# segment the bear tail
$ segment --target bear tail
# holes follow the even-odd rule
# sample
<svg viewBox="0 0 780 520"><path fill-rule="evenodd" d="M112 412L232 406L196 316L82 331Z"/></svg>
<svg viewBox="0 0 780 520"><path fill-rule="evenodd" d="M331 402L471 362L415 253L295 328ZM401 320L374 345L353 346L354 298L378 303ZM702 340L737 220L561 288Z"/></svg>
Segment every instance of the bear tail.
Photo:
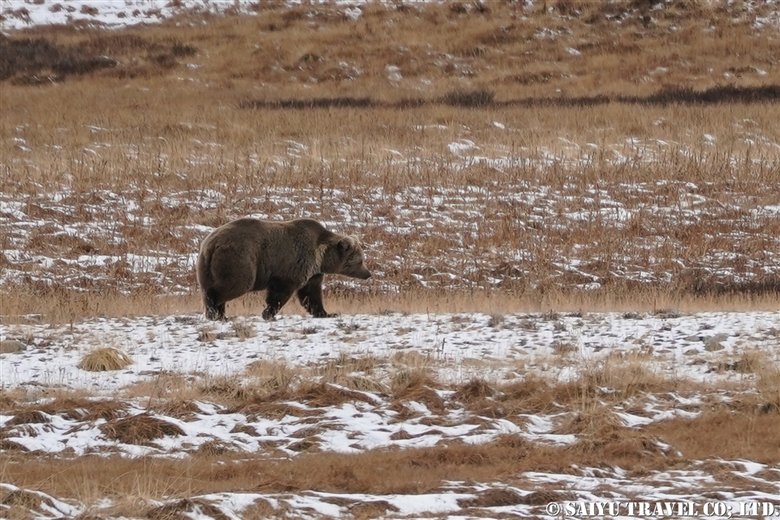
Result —
<svg viewBox="0 0 780 520"><path fill-rule="evenodd" d="M202 294L206 317L212 320L224 319L224 305L219 305L218 296L212 286L213 282L211 274L211 264L209 255L201 251L197 263L197 278Z"/></svg>

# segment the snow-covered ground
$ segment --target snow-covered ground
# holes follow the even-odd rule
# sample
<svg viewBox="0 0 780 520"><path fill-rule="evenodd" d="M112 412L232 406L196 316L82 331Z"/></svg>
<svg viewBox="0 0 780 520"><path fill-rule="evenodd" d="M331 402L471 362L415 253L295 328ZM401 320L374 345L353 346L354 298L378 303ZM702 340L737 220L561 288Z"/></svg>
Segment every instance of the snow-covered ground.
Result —
<svg viewBox="0 0 780 520"><path fill-rule="evenodd" d="M25 28L39 25L62 24L78 22L116 27L146 23L157 23L176 14L189 11L218 14L228 11L240 13L252 13L252 7L256 2L248 0L182 0L174 2L167 0L44 0L40 1L18 0L1 0L0 5L0 13L4 18L0 23L0 28L8 30Z"/></svg>
<svg viewBox="0 0 780 520"><path fill-rule="evenodd" d="M96 318L59 326L32 322L0 326L0 339L25 348L0 355L0 383L5 390L40 396L52 391L85 389L95 402L130 395L143 384L164 387L178 378L187 387L228 380L251 385L253 364L275 362L294 371L306 371L314 382L317 367L343 360L372 358L374 387L361 391L331 381L317 388L318 394L279 404L284 409L232 408L199 399L184 406L165 406L164 400L124 398L120 407L97 415L85 409L48 409L46 397L28 404L39 413L0 412L0 430L5 449L70 457L88 454L181 458L214 447L234 453L267 452L286 458L314 449L321 452L356 453L368 450L432 447L449 442L480 444L508 435L547 445L566 446L578 441L578 435L561 431L561 423L573 412L525 413L504 417L484 416L466 409L452 389L478 377L494 385L537 375L551 381L569 381L602 364L633 358L660 377L695 381L723 388L756 376L736 367L748 354L764 356L767 363L776 363L780 354L780 315L775 312L712 312L689 314L666 312L655 314L616 313L487 315L483 314L348 315L324 320L288 314L271 323L254 316L241 316L224 323L209 322L199 315ZM438 492L419 495L364 495L306 491L299 493L218 493L158 504L190 511L191 518L215 518L214 508L228 518L241 518L245 508L262 503L273 510L291 510L301 517L350 516L357 504L373 503L395 518L434 514L449 518L507 515L553 517L543 507L548 502L578 504L596 501L694 501L700 506L703 491L737 511L741 504L780 501L780 482L772 465L721 460L695 462L679 471L652 472L630 479L622 468L572 468L571 474L529 473L517 476L527 487L495 482L450 482ZM691 419L706 409L704 396L667 393L639 397L610 408L623 427L634 428L677 417ZM392 359L409 360L430 370L434 379L444 383L432 399L408 400L400 410L388 395ZM123 370L90 373L78 367L82 357L99 347L114 347L131 356L132 364ZM150 419L176 430L141 443L118 435L122 421ZM34 518L73 516L85 510L86 504L44 496ZM727 477L754 483L756 490L750 493L731 488L721 468L728 468ZM487 492L502 494L502 505L468 506ZM0 490L38 494L1 483ZM729 392L707 397L728 401ZM653 450L668 451L669 447L658 441Z"/></svg>
<svg viewBox="0 0 780 520"><path fill-rule="evenodd" d="M141 24L153 24L183 13L234 14L254 14L258 5L265 0L63 0L0 0L0 30L11 30L43 25L58 25L74 23L82 23L113 28ZM291 0L287 0L287 4L292 6L303 3L343 4L344 16L354 20L362 15L360 7L366 0Z"/></svg>
<svg viewBox="0 0 780 520"><path fill-rule="evenodd" d="M572 447L582 438L562 426L578 412L563 406L546 412L479 413L457 396L457 388L479 378L496 387L536 376L552 383L574 381L590 371L625 362L664 379L707 385L709 395L686 392L642 393L608 407L619 428L638 429L670 419L699 417L712 402L731 403L734 389L759 377L745 362L755 358L771 366L780 363L780 314L757 312L524 314L358 314L323 320L287 313L271 324L251 315L216 324L196 315L93 318L62 325L4 316L0 329L0 388L15 404L0 407L0 455L66 460L87 455L183 460L211 450L246 457L260 454L282 460L313 452L344 454L465 444L480 445L507 436L540 446ZM610 281L667 283L684 272L707 273L715 283L760 282L779 273L780 238L767 231L780 213L777 202L730 186L667 180L592 185L546 184L541 174L538 180L438 186L409 185L385 190L380 181L358 193L332 189L273 186L236 193L233 186L150 195L144 188L79 190L63 185L0 193L0 288L20 285L127 292L155 285L168 295L192 292L194 251L217 219L201 215L223 208L260 217L317 215L330 227L346 226L363 237L384 292L410 286L437 289L494 288L529 275L541 256L560 286L596 290ZM367 494L298 490L289 493L229 492L172 498L151 505L173 508L186 518L246 518L248 509L262 504L267 514L300 518L345 517L449 518L557 516L547 503L585 505L599 501L695 503L700 514L706 503L722 503L731 514L752 505L780 504L780 471L775 464L743 460L678 461L666 471L631 472L630 468L572 466L565 472L518 472L511 482L447 481L438 491L419 494ZM599 156L607 166L647 165L671 155L685 161L719 145L720 136L708 132L686 143L627 136L617 143L577 143L562 136L556 145L528 150L482 142L467 129L438 124L419 129L454 134L424 158L414 150L387 149L389 168L445 167L455 173L481 169L502 173L588 167ZM74 22L114 27L159 22L184 11L253 14L257 0L0 0L0 31ZM93 504L0 482L0 517L24 514L35 519L73 518L81 514L102 514L114 505L110 498ZM266 364L277 364L316 389L266 406L229 406L203 388L253 388ZM630 236L607 258L589 233L563 252L546 235L586 229L596 223L601 235L620 236L632 223L644 226L644 233ZM82 152L103 161L112 152L140 162L143 146L105 137L120 132L94 125ZM273 146L287 154L248 157L247 162L271 172L317 157L316 147L289 140ZM425 368L435 382L426 398L394 399L390 387L399 370ZM129 355L133 363L119 371L93 372L78 367L84 356L100 347L113 347ZM745 122L736 122L737 148L748 147L760 157L776 157L778 144ZM669 236L669 230L699 227L719 237L698 255L689 255L684 240ZM19 127L9 168L37 168L25 155L37 152ZM149 420L163 431L158 437L138 440L122 436L123 426ZM329 381L324 373L363 358L372 366L370 377L359 371ZM221 143L197 143L187 164L208 164ZM502 242L491 234L508 222L524 244ZM360 18L362 1L340 2L346 18ZM672 457L670 446L652 437L646 449ZM517 128L492 119L491 126L512 141ZM755 27L779 23L776 11L751 21ZM659 518L660 514L628 514L625 506L615 518ZM70 408L48 396L77 396ZM388 64L388 80L402 79L400 71ZM115 403L95 414L88 403ZM471 252L483 242L489 244L476 259ZM376 182L383 173L367 171L366 178ZM762 251L741 247L750 238ZM186 400L188 389L198 390L197 398ZM183 401L166 400L170 389ZM323 160L324 167L338 169L341 165ZM745 2L747 13L760 3Z"/></svg>
<svg viewBox="0 0 780 520"><path fill-rule="evenodd" d="M0 0L0 30L20 29L41 25L80 23L92 24L110 27L119 27L131 25L157 23L164 19L186 12L219 14L224 13L251 14L266 0ZM752 24L757 30L769 25L777 26L780 22L780 17L776 8L777 0L747 0L742 7L746 13L753 15ZM362 7L368 0L286 0L287 5L310 4L342 4L345 17L355 20L362 15ZM558 33L550 28L541 32L541 37L553 37ZM531 8L539 3L534 0L523 0L523 8ZM435 0L405 0L405 4L430 2ZM566 51L573 55L579 55L580 50L570 48ZM663 5L654 5L654 10L663 8ZM393 5L390 0L378 0ZM671 3L670 0L656 4ZM466 4L466 9L475 8ZM551 5L550 12L555 12Z"/></svg>
<svg viewBox="0 0 780 520"><path fill-rule="evenodd" d="M209 322L200 316L186 315L163 317L99 318L58 326L47 324L0 325L0 339L16 339L27 345L24 351L0 356L0 384L7 389L28 385L87 389L97 394L110 394L121 388L161 374L207 374L212 377L241 375L254 360L273 360L304 366L345 355L384 358L403 352L414 351L432 360L441 380L458 384L476 377L496 381L519 376L518 366L562 380L574 378L581 364L595 363L615 354L650 352L654 369L668 376L707 382L730 375L713 373L716 365L726 357L737 358L746 351L761 350L776 360L780 354L780 315L776 312L712 312L687 315L668 314L650 315L607 313L556 315L413 314L353 315L329 319L317 319L296 315L282 315L277 321L267 322L258 317L238 317L228 322ZM101 347L114 347L128 354L135 362L128 368L117 372L97 373L78 369L78 363L87 353Z"/></svg>
<svg viewBox="0 0 780 520"><path fill-rule="evenodd" d="M144 382L153 385L177 377L191 387L232 379L237 385L252 384L255 363L278 363L293 370L309 370L306 379L319 380L312 368L346 359L370 358L378 367L372 374L372 391L351 391L337 383L327 383L329 391L345 395L349 403L331 407L313 407L298 402L291 405L298 411L279 418L262 418L250 413L229 413L219 405L200 403L185 418L167 418L182 428L183 434L150 448L124 444L101 435L100 422L49 415L39 428L24 427L19 435L5 438L29 449L50 453L117 452L132 456L146 454L177 455L216 440L240 451L256 452L260 443L271 442L289 455L300 436L295 433L310 426L312 415L320 417L318 445L322 451L352 452L383 447L429 447L448 437L471 443L487 442L504 433L522 434L530 439L562 444L574 442L574 435L555 435L555 417L527 415L522 428L509 420L468 417L460 406L447 407L447 425L433 429L418 422L431 414L425 403L413 403L418 419L400 421L385 395L393 372L387 361L409 354L444 384L461 385L477 378L496 385L537 375L551 381L570 381L599 366L626 359L640 359L644 368L660 377L709 383L743 381L747 376L737 365L749 355L762 355L770 363L780 356L780 316L775 312L724 312L718 313L644 315L630 314L544 315L491 316L479 314L427 315L359 315L321 320L290 314L270 323L254 317L239 317L228 323L207 322L199 316L93 319L66 325L0 325L0 338L25 348L0 355L0 384L3 389L39 394L43 390L86 390L95 398L118 396ZM615 410L626 426L644 425L689 412L675 409L677 399L644 402L642 417L628 410ZM133 363L125 369L93 373L78 367L84 356L101 347L113 347L129 355ZM128 404L125 415L143 414L143 407ZM253 426L254 437L235 429L238 424ZM453 391L437 390L442 403L448 402ZM14 417L0 415L0 427ZM687 397L686 404L702 404Z"/></svg>
<svg viewBox="0 0 780 520"><path fill-rule="evenodd" d="M640 479L627 479L623 471L583 468L582 474L526 473L520 476L566 491L534 491L496 482L480 484L452 481L441 493L379 495L336 493L312 491L301 494L217 493L161 503L160 507L172 507L186 518L205 520L215 518L242 519L247 508L263 504L266 515L278 517L269 512L276 510L285 511L278 518L288 518L291 511L294 518L435 518L453 520L484 518L527 518L550 519L561 518L562 509L578 513L564 518L609 518L619 520L666 518L706 517L720 520L730 518L776 518L780 512L776 494L760 491L736 493L714 486L708 473L696 470L667 473L651 473ZM69 503L39 492L24 490L8 484L0 484L0 491L28 492L43 504L32 518L39 519L71 518L85 511L86 507ZM741 461L719 461L732 468L729 476L754 482L756 486L775 485L755 474L773 470L772 466ZM492 492L499 494L495 504L479 507L469 506ZM697 486L719 498L702 501L701 495L690 491L690 486ZM628 491L624 494L602 491L614 487ZM610 511L611 505L618 514L605 515L596 511ZM670 482L670 477L678 477L684 484Z"/></svg>

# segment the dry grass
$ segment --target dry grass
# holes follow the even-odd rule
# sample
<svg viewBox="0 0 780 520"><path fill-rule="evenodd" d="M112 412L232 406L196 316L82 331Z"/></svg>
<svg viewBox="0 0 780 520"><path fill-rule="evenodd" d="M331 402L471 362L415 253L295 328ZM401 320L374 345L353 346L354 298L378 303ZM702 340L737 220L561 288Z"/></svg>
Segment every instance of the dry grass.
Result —
<svg viewBox="0 0 780 520"><path fill-rule="evenodd" d="M463 313L482 312L490 314L591 311L653 312L659 309L672 308L684 313L732 310L756 311L777 309L777 297L773 294L756 295L748 293L695 295L681 294L675 290L647 288L630 291L608 291L582 292L560 289L551 289L541 293L533 291L519 295L512 292L482 290L470 292L457 290L447 291L447 298L442 297L442 292L416 288L405 289L399 294L334 293L328 295L328 310L342 314L431 313ZM23 298L17 292L7 293L0 300L0 322L7 324L43 321L54 323L68 323L98 315L115 316L166 315L203 313L200 295L174 296L149 295L148 290L132 296L118 295L85 294L76 292L43 292ZM231 302L231 315L258 317L265 306L261 299L255 296L247 296ZM291 302L282 309L282 314L305 314L305 310L295 302ZM203 339L207 341L214 330L205 326Z"/></svg>
<svg viewBox="0 0 780 520"><path fill-rule="evenodd" d="M634 352L625 354L611 355L594 366L586 368L579 380L571 384L580 396L593 395L605 395L610 400L621 400L630 398L641 393L654 393L666 391L675 391L683 382L657 372L651 354L640 352Z"/></svg>
<svg viewBox="0 0 780 520"><path fill-rule="evenodd" d="M260 3L257 17L210 19L206 28L196 20L184 19L143 30L131 29L108 34L68 29L27 31L30 36L56 37L64 46L46 54L77 52L79 56L108 55L120 61L113 68L99 73L101 77L153 79L173 73L180 73L188 58L204 63L200 78L220 81L222 87L235 91L250 81L262 80L266 90L281 95L326 92L335 97L362 99L380 93L380 100L417 98L426 78L432 83L431 90L443 97L446 92L495 88L499 95L520 91L532 96L546 96L560 88L570 95L591 95L598 86L598 93L648 92L659 86L682 84L700 88L712 85L714 78L726 78L749 85L762 78L754 68L767 71L770 81L775 75L770 56L763 51L778 46L771 28L758 29L750 23L772 7L762 5L751 15L737 7L701 2L667 6L651 12L631 1L611 2L552 2L549 12L540 4L531 9L508 3L492 3L476 13L466 2L463 9L453 9L451 4L415 5L401 9L380 4L365 6L359 20L351 21L334 5L285 6ZM388 79L387 65L396 65L402 77L396 80Z"/></svg>
<svg viewBox="0 0 780 520"><path fill-rule="evenodd" d="M4 431L47 420L51 414L78 420L107 420L101 427L103 434L124 443L150 445L158 438L183 434L173 423L146 413L124 417L122 401L90 401L79 395L62 395L44 406L18 405L17 396L9 397L7 414L15 416L0 433L5 452L0 459L0 480L66 497L76 497L88 503L100 497L117 497L113 510L116 515L177 514L200 504L189 497L224 491L291 493L313 490L330 492L383 494L432 492L453 481L514 483L524 471L569 473L573 467L624 468L627 478L644 478L650 472L686 468L709 459L750 460L771 464L780 459L780 436L776 427L778 409L761 405L776 396L776 374L756 360L756 377L743 379L740 388L734 387L728 399L702 400L697 417L657 421L645 426L626 427L614 412L640 409L650 401L655 406L679 406L673 395L692 396L724 391L711 385L688 383L650 373L640 378L635 368L645 361L641 357L609 358L605 364L584 372L579 380L561 384L530 376L514 384L495 384L477 378L462 385L443 385L420 366L430 362L405 355L386 360L342 357L335 362L294 370L279 362L258 362L248 370L249 383L237 388L235 380L210 379L201 384L182 385L154 400L150 409L184 419L195 411L191 400L229 402L232 410L258 417L296 416L316 421L296 434L298 442L289 447L300 453L292 458L279 458L274 450L252 453L238 452L218 441L209 442L186 459L144 458L136 459L88 456L65 460L55 457L32 456L2 440ZM521 414L552 414L558 422L554 433L575 435L576 443L559 447L509 434L483 445L467 445L450 438L426 449L376 450L351 455L319 452L317 435L322 432L314 410L300 410L289 403L294 400L319 408L358 401L371 405L381 398L404 420L403 407L411 400L424 403L435 415L464 409L481 417L501 417L519 422ZM364 373L390 378L389 394L376 393L376 397L325 381L313 381L358 368ZM469 509L511 503L536 504L535 494L520 500L514 493L492 490L460 505ZM734 489L755 485L752 481L741 482L729 471L716 471L713 478ZM167 499L166 508L153 509L149 500ZM406 364L386 372L379 369L402 361Z"/></svg>
<svg viewBox="0 0 780 520"><path fill-rule="evenodd" d="M762 399L761 409L767 413L780 413L780 369L774 361L765 359L765 363L758 367L756 372L758 376L757 388L761 401Z"/></svg>
<svg viewBox="0 0 780 520"><path fill-rule="evenodd" d="M105 347L96 349L90 352L83 357L79 364L79 368L89 371L109 371L120 370L132 364L132 359L125 353L117 349L110 347Z"/></svg>
<svg viewBox="0 0 780 520"><path fill-rule="evenodd" d="M46 55L39 67L57 72L47 61L108 55L117 62L114 67L68 75L55 87L3 83L2 102L17 107L0 124L0 191L25 217L0 221L0 265L18 270L3 287L0 315L40 314L61 322L95 314L167 313L199 308L190 256L207 227L247 214L289 218L305 215L327 220L362 237L380 284L353 288L331 283L328 296L340 309L456 310L473 308L497 315L515 310L599 307L634 309L686 305L775 305L779 277L767 268L778 248L776 221L759 209L772 201L762 187L776 183L780 131L773 87L780 82L771 61L780 40L772 27L756 28L743 10L700 3L672 5L647 13L629 1L615 3L586 2L545 11L499 2L478 13L437 4L400 9L372 4L355 23L334 6L259 7L261 15L111 31L39 28L9 39ZM72 260L101 253L115 260L87 267L57 262L50 269L16 257L14 250ZM512 159L509 165L470 162L449 151L450 143L475 142L474 155ZM260 300L247 298L231 304L232 314L256 313ZM151 253L171 261L139 268L132 263ZM9 75L17 79L46 72L22 70L11 62ZM700 218L686 218L686 210L705 196ZM388 80L386 65L398 66L402 80ZM65 193L54 203L41 186ZM582 262L578 271L560 266L572 258ZM33 220L46 223L28 232L19 226ZM437 295L443 290L462 293L445 302ZM581 290L596 276L602 289ZM517 198L522 193L553 193L548 197ZM85 230L76 236L63 232L63 225ZM620 207L632 216L615 222Z"/></svg>
<svg viewBox="0 0 780 520"><path fill-rule="evenodd" d="M749 411L733 411L726 408L712 411L694 419L676 419L653 425L648 428L648 432L659 437L676 449L687 459L702 459L717 458L725 460L742 459L771 464L775 464L780 458L780 435L777 429L778 413L777 409L764 413L757 410Z"/></svg>
<svg viewBox="0 0 780 520"><path fill-rule="evenodd" d="M138 414L121 419L109 421L100 427L101 431L107 438L128 444L145 444L151 441L165 436L180 435L184 434L183 430L176 425L169 422L147 414Z"/></svg>
<svg viewBox="0 0 780 520"><path fill-rule="evenodd" d="M168 504L151 509L146 514L146 518L153 520L175 520L189 517L188 513L205 515L216 520L228 520L229 518L216 507L204 500L198 500L182 499L172 504Z"/></svg>
<svg viewBox="0 0 780 520"><path fill-rule="evenodd" d="M97 399L90 399L82 397L77 394L74 396L61 396L37 408L42 412L52 415L56 414L72 420L80 420L93 421L101 419L108 421L114 420L124 415L127 404L115 400Z"/></svg>
<svg viewBox="0 0 780 520"><path fill-rule="evenodd" d="M387 388L374 374L381 362L374 355L352 356L343 352L338 358L330 360L314 368L313 375L317 376L324 383L333 383L353 390L375 392L386 392Z"/></svg>
<svg viewBox="0 0 780 520"><path fill-rule="evenodd" d="M110 31L67 28L34 29L0 41L0 105L14 107L0 118L0 230L0 318L4 323L46 320L63 323L97 315L181 314L200 311L191 258L206 229L243 215L319 218L342 231L361 235L375 278L358 287L327 281L325 301L331 313L484 312L495 329L503 326L502 314L521 312L777 309L778 276L773 266L780 247L777 215L764 209L778 202L765 187L777 185L780 135L778 32L736 3L676 2L648 12L643 2L558 1L528 9L518 2L448 3L421 6L367 5L356 22L331 5L284 7L261 1L258 17L184 18L163 25ZM622 467L638 478L653 470L679 469L707 457L777 463L780 380L775 361L746 353L739 360L744 392L692 419L679 418L638 428L623 427L614 414L653 395L663 404L670 393L703 394L724 390L655 373L642 351L588 366L577 380L559 384L531 375L507 385L478 380L452 387L431 378L432 358L403 352L387 360L345 355L325 365L297 368L266 360L250 365L243 379L161 374L126 391L126 397L145 402L149 413L126 418L126 403L60 395L46 406L20 404L38 396L0 392L0 409L16 416L0 433L0 480L93 504L101 497L115 497L114 516L180 517L208 506L189 497L219 491L410 493L433 491L452 481L513 483L524 470L570 472L572 467ZM301 438L297 457L269 460L266 453L236 454L215 443L186 459L89 457L66 460L26 453L5 436L13 428L29 428L54 415L104 421L103 433L124 443L147 444L182 431L152 413L188 418L196 401L216 402L253 416L315 418L316 412L294 407L288 399L318 406L370 400L365 391L389 399L399 421L416 416L404 403L423 402L437 417L453 410L522 422L523 414L563 414L557 431L576 434L577 443L560 448L508 435L486 445L466 446L453 441L427 449L346 454L317 453L316 430ZM511 492L490 491L461 506L485 507L518 501ZM230 303L229 315L259 315L262 298L249 297ZM352 507L356 518L392 514L382 502ZM539 488L524 500L540 504L565 498ZM448 146L473 142L469 154L499 161L473 161ZM228 334L251 339L256 331L237 320ZM39 505L21 494L7 499L23 510ZM272 512L263 501L246 514L262 519ZM154 509L149 500L174 500ZM597 277L600 289L582 289ZM292 302L284 312L303 312Z"/></svg>
<svg viewBox="0 0 780 520"><path fill-rule="evenodd" d="M572 466L633 468L641 472L679 466L685 461L712 458L743 459L773 464L780 456L776 414L751 414L723 410L707 413L696 419L677 419L654 424L644 429L626 428L608 420L575 420L570 431L592 432L570 447L554 447L527 441L515 436L506 436L486 445L463 445L453 442L448 446L398 451L373 451L355 455L320 453L302 454L290 460L269 460L259 457L221 453L217 465L208 457L181 461L160 459L119 459L100 457L85 457L70 461L44 460L11 454L5 454L4 476L21 486L40 485L49 492L64 496L73 493L71 482L98 481L104 496L137 495L139 486L152 490L157 486L169 496L190 496L209 492L242 491L289 492L295 490L316 490L346 493L421 493L437 489L446 481L469 480L478 482L499 480L509 483L523 471L568 472ZM657 446L657 439L670 445L673 453L666 453ZM680 451L682 457L671 454Z"/></svg>

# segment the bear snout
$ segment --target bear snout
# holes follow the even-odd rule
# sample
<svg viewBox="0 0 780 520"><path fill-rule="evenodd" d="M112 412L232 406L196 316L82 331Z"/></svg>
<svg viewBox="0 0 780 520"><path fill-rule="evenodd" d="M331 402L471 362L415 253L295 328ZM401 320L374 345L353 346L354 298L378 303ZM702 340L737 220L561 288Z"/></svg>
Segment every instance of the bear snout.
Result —
<svg viewBox="0 0 780 520"><path fill-rule="evenodd" d="M371 277L371 272L366 269L367 268L363 268L356 273L356 277L360 279L367 279Z"/></svg>

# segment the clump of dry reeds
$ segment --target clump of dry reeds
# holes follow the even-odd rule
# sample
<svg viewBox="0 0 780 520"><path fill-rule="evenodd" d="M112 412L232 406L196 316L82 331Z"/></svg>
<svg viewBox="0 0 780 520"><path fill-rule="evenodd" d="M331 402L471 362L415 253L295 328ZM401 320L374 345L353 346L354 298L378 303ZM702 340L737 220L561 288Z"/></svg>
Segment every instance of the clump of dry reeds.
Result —
<svg viewBox="0 0 780 520"><path fill-rule="evenodd" d="M128 444L145 444L153 440L166 436L184 435L184 431L178 426L170 422L148 414L142 413L115 420L111 420L100 426L101 431L107 438Z"/></svg>
<svg viewBox="0 0 780 520"><path fill-rule="evenodd" d="M113 347L104 347L93 350L84 356L79 363L79 368L89 371L107 371L120 370L132 364L132 359L125 353Z"/></svg>

